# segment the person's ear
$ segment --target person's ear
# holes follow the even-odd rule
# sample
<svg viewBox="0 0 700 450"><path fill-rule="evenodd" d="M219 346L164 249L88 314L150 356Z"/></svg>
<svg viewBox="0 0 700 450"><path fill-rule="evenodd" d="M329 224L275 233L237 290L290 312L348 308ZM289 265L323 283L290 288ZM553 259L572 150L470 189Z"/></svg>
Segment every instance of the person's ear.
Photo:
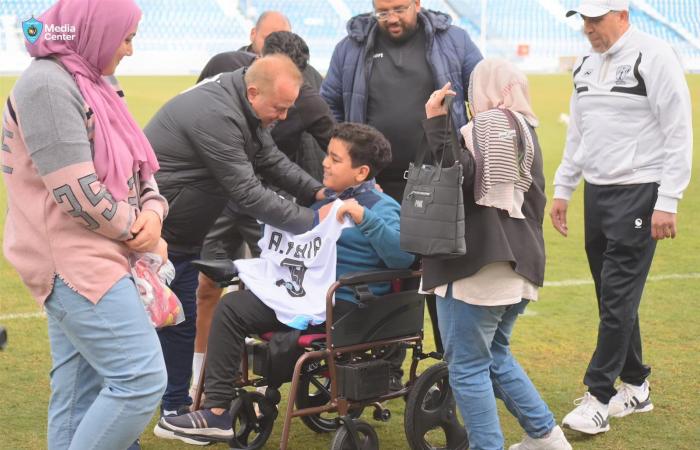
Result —
<svg viewBox="0 0 700 450"><path fill-rule="evenodd" d="M248 86L246 90L248 99L249 101L253 101L259 94L260 93L257 87L253 85L249 86Z"/></svg>
<svg viewBox="0 0 700 450"><path fill-rule="evenodd" d="M253 43L256 35L256 29L257 28L253 27L250 32L250 36L249 36L251 44Z"/></svg>
<svg viewBox="0 0 700 450"><path fill-rule="evenodd" d="M370 169L368 165L363 165L358 168L359 169L355 176L355 179L358 184L367 180L367 178L369 175Z"/></svg>

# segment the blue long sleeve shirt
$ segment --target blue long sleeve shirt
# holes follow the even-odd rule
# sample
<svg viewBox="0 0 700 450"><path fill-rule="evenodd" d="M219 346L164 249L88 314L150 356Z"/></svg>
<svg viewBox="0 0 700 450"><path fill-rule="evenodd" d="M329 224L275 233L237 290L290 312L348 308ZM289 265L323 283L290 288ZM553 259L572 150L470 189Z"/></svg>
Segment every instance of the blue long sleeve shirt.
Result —
<svg viewBox="0 0 700 450"><path fill-rule="evenodd" d="M330 197L312 205L312 209L318 209L327 203L337 198L344 200L353 198L365 209L362 222L353 227L344 230L337 242L337 263L336 276L339 277L347 273L387 269L401 269L410 267L414 260L414 256L401 250L399 245L400 217L400 205L392 198L376 189L373 179L348 189L339 195ZM336 299L357 302L350 288L341 288L336 293ZM390 288L389 283L380 283L369 286L373 293L380 295L389 292Z"/></svg>

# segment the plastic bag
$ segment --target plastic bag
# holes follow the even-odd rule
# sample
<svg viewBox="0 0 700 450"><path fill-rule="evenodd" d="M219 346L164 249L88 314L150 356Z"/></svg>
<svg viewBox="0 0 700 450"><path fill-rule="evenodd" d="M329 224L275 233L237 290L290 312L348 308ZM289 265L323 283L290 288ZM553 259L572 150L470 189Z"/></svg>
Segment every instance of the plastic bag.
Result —
<svg viewBox="0 0 700 450"><path fill-rule="evenodd" d="M141 299L154 327L159 328L176 325L184 321L185 317L181 302L168 286L175 276L175 270L173 264L169 261L163 264L160 256L154 253L135 253L130 256L131 271Z"/></svg>

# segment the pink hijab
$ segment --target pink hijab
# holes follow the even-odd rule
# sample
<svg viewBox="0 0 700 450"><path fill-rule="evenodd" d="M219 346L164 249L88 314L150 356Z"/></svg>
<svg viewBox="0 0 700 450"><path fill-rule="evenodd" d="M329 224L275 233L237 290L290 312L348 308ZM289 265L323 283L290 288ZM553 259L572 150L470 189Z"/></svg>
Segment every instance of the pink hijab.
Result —
<svg viewBox="0 0 700 450"><path fill-rule="evenodd" d="M468 90L468 99L473 115L496 108L507 109L522 114L531 126L537 127L539 122L530 104L528 84L526 76L510 62L502 59L494 58L487 58L478 63L471 74Z"/></svg>
<svg viewBox="0 0 700 450"><path fill-rule="evenodd" d="M102 76L102 70L109 65L122 42L138 23L142 12L133 0L59 0L38 18L44 25L44 29L50 24L57 26L66 25L75 26L74 40L46 40L43 33L34 44L25 43L31 57L56 57L72 75L84 99L94 112L95 122L94 151L93 159L98 177L117 201L124 200L128 194L127 182L135 170L139 171L142 179L147 179L160 168L150 143L131 115L122 99Z"/></svg>

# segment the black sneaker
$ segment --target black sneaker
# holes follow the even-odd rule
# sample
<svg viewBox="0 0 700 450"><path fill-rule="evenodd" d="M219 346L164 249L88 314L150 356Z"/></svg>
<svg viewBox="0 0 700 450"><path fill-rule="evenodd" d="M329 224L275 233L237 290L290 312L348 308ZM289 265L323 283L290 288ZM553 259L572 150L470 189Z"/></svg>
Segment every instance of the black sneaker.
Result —
<svg viewBox="0 0 700 450"><path fill-rule="evenodd" d="M176 435L195 436L201 438L208 438L212 440L222 441L231 440L234 436L234 432L232 428L232 420L228 409L221 415L216 415L209 409L203 409L182 415L169 417L162 417L157 425L167 430L174 431Z"/></svg>

